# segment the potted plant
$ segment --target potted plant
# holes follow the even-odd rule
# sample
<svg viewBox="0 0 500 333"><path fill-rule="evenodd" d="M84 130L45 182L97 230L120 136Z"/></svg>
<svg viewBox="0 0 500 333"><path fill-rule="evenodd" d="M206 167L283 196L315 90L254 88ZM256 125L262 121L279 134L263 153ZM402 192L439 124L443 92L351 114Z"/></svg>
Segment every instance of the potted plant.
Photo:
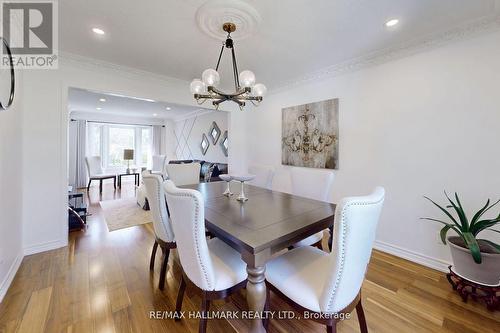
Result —
<svg viewBox="0 0 500 333"><path fill-rule="evenodd" d="M448 219L448 221L432 218L421 218L423 219L437 222L444 225L440 232L440 238L444 245L449 244L453 262L453 270L458 274L469 280L487 285L498 285L500 282L500 245L489 240L477 238L478 234L485 230L490 230L494 232L500 233L500 231L492 228L500 223L500 213L496 218L486 219L481 217L500 202L500 199L491 205L489 198L483 207L469 220L456 192L454 202L445 191L445 196L450 203L444 207L439 205L428 197L423 197L431 202L443 212ZM451 236L447 238L447 234L451 229L459 236Z"/></svg>

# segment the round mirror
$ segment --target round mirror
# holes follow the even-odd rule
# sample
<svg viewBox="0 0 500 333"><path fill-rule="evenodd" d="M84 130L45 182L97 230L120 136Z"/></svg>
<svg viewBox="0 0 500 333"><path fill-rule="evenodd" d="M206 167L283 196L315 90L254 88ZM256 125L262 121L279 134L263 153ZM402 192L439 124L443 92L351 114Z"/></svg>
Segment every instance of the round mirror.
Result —
<svg viewBox="0 0 500 333"><path fill-rule="evenodd" d="M11 51L9 46L4 38L0 37L2 41L2 49L0 69L0 110L7 110L11 105L14 99L15 81L15 76L13 63Z"/></svg>

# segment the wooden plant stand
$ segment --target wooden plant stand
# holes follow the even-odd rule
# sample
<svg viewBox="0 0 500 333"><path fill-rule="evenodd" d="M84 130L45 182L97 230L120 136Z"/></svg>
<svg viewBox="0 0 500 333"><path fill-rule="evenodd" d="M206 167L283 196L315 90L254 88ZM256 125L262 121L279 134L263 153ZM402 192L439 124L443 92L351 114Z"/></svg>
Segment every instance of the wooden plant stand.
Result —
<svg viewBox="0 0 500 333"><path fill-rule="evenodd" d="M452 270L452 266L451 265L448 267L450 272L446 276L449 282L452 286L454 290L458 292L464 302L467 302L469 295L474 301L481 300L485 302L488 310L492 311L500 309L500 285L495 286L483 285L476 282L473 282L462 277L457 274Z"/></svg>

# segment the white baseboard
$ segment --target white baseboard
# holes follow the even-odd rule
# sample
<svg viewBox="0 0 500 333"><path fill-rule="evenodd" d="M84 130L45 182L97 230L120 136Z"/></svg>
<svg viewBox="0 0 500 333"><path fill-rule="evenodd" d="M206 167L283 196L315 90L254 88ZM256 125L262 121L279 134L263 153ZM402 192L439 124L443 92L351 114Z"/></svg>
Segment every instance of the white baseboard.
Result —
<svg viewBox="0 0 500 333"><path fill-rule="evenodd" d="M67 246L67 240L54 240L56 241L51 241L44 243L29 246L24 248L24 254L25 256L56 249Z"/></svg>
<svg viewBox="0 0 500 333"><path fill-rule="evenodd" d="M448 272L448 267L451 263L443 260L431 257L412 251L393 245L383 242L379 241L375 241L374 248L383 252L385 252L402 258L422 265L436 270L444 272Z"/></svg>
<svg viewBox="0 0 500 333"><path fill-rule="evenodd" d="M7 291L11 284L21 264L23 257L24 257L22 252L20 252L15 259L11 265L4 280L0 283L0 303L2 302L5 295L6 295Z"/></svg>

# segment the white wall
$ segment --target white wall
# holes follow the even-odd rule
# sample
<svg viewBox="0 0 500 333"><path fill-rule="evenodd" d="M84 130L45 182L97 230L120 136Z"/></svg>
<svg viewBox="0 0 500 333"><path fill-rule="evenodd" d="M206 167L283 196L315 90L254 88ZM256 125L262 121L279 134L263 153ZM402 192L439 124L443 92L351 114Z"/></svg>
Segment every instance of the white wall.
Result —
<svg viewBox="0 0 500 333"><path fill-rule="evenodd" d="M364 194L377 185L383 185L388 193L378 232L378 247L442 269L449 258L448 249L440 244L438 237L438 226L418 219L424 216L440 216L439 212L421 197L425 194L443 203L443 190L460 193L466 206L477 210L487 198L498 199L500 195L500 103L500 32L463 41L386 64L314 83L303 84L268 96L259 108L247 113L246 126L248 160L276 166L278 171L276 188L286 191L290 190L287 174L290 168L281 166L281 108L333 98L340 98L340 168L336 173L332 199L336 203L342 196Z"/></svg>
<svg viewBox="0 0 500 333"><path fill-rule="evenodd" d="M20 264L23 257L22 238L22 196L23 178L22 169L23 157L22 153L23 129L22 125L23 105L22 73L16 70L16 87L14 103L7 111L0 111L0 302L1 302Z"/></svg>
<svg viewBox="0 0 500 333"><path fill-rule="evenodd" d="M220 146L223 134L228 128L229 123L228 121L229 113L222 111L210 111L202 114L193 116L188 118L176 121L174 125L175 145L176 159L193 159L204 160L212 162L228 163L228 159L224 154ZM221 132L220 137L214 146L209 135L209 130L215 120ZM208 149L205 155L203 155L200 146L203 134L205 134L210 144Z"/></svg>

